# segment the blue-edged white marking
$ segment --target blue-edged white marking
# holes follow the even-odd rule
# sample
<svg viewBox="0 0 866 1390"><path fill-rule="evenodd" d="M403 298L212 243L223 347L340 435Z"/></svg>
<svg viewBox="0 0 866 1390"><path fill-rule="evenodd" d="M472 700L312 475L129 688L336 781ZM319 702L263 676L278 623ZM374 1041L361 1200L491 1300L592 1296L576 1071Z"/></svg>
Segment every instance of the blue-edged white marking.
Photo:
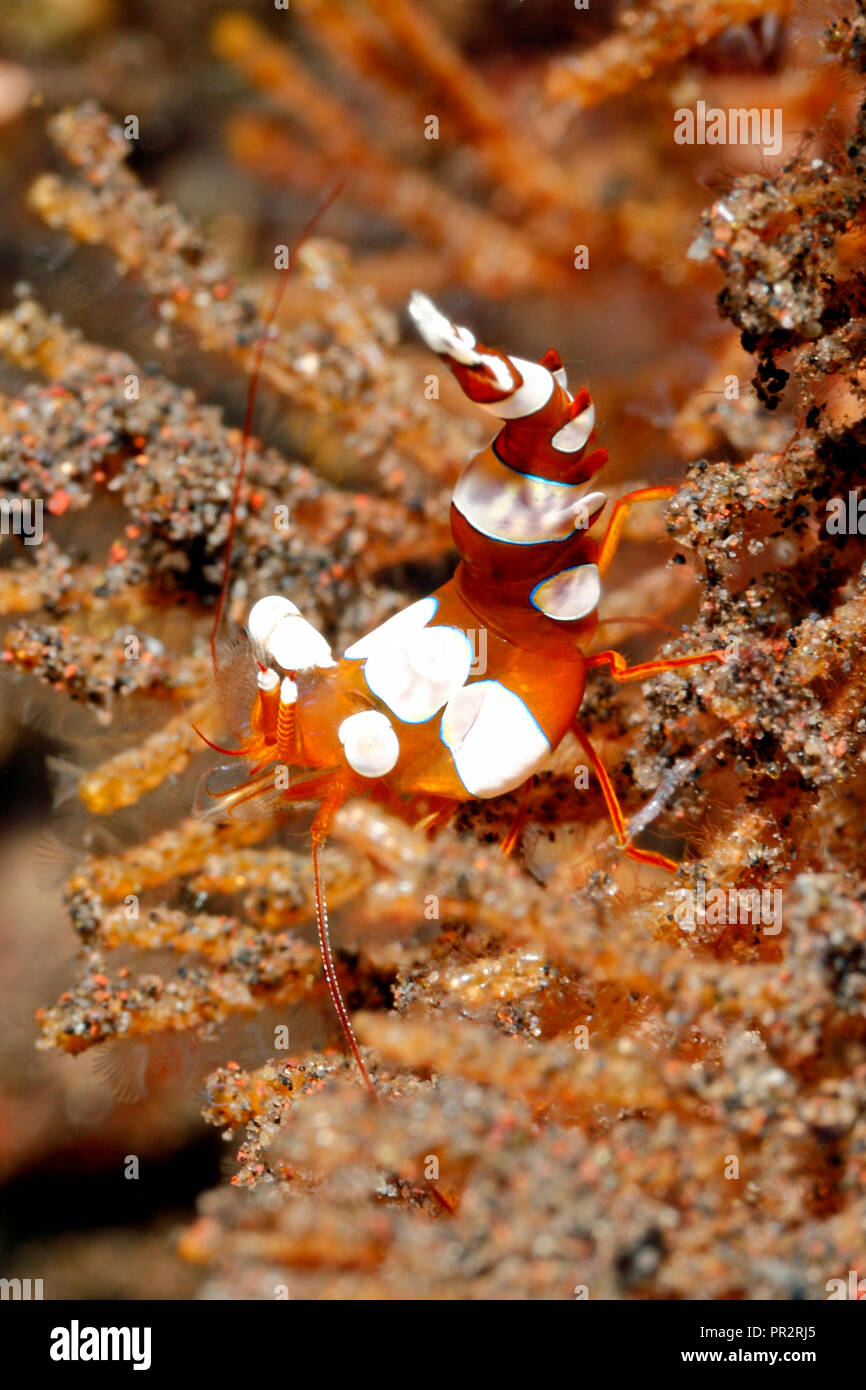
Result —
<svg viewBox="0 0 866 1390"><path fill-rule="evenodd" d="M364 660L364 676L370 690L403 722L418 723L431 718L465 679L471 664L471 648L466 637L456 629L448 627L431 629L427 626L438 610L438 599L428 596L395 615L347 648L344 655L349 660ZM469 660L464 657L464 647L469 649Z"/></svg>
<svg viewBox="0 0 866 1390"><path fill-rule="evenodd" d="M492 539L526 545L565 539L577 530L586 528L594 515L605 505L606 498L603 492L588 492L583 484L570 484L541 478L518 471L502 461L492 449L483 452L470 462L456 484L452 498L454 506L476 530Z"/></svg>
<svg viewBox="0 0 866 1390"><path fill-rule="evenodd" d="M348 647L344 653L345 659L358 660L368 658L376 649L389 648L397 641L429 623L435 615L438 608L438 600L433 596L428 596L410 605L393 616Z"/></svg>
<svg viewBox="0 0 866 1390"><path fill-rule="evenodd" d="M470 795L481 798L496 797L518 786L544 763L551 753L551 745L525 702L499 681L485 680L465 686L449 700L442 717L440 733L443 742L450 752L459 778Z"/></svg>
<svg viewBox="0 0 866 1390"><path fill-rule="evenodd" d="M418 604L386 623L348 651L354 654L367 652L363 675L371 692L404 723L423 723L430 719L466 681L472 667L473 649L466 634L451 626L425 626L427 609Z"/></svg>
<svg viewBox="0 0 866 1390"><path fill-rule="evenodd" d="M530 601L534 607L550 618L560 621L573 621L585 617L597 607L601 594L601 581L597 566L590 563L564 570L537 585L530 593Z"/></svg>

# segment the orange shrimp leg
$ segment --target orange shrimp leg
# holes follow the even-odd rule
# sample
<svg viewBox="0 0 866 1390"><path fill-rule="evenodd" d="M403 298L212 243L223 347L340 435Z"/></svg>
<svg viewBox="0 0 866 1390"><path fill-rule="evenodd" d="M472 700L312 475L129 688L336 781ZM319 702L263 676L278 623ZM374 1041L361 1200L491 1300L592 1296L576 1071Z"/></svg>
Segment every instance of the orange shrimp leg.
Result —
<svg viewBox="0 0 866 1390"><path fill-rule="evenodd" d="M219 801L217 812L230 812L264 794L272 793L274 789L274 772L269 770L254 777L236 787L208 794ZM308 778L304 781L296 782L286 789L280 791L280 801L301 803L318 800L330 788L333 772ZM267 763L259 766L267 766L273 762L273 757Z"/></svg>
<svg viewBox="0 0 866 1390"><path fill-rule="evenodd" d="M436 798L437 804L414 822L414 829L420 832L424 832L432 839L440 829L452 819L461 802L453 798ZM382 800L382 805L389 806L399 813L400 805L399 801L395 800L391 803L386 800Z"/></svg>
<svg viewBox="0 0 866 1390"><path fill-rule="evenodd" d="M630 843L626 822L610 778L604 765L579 723L576 720L573 726L576 736L592 767L600 784L604 798L620 847L627 856L638 862L647 863L675 872L678 866L675 862L660 853L640 850Z"/></svg>
<svg viewBox="0 0 866 1390"><path fill-rule="evenodd" d="M514 851L527 819L529 798L534 784L534 777L530 777L523 783L517 808L509 830L501 846L501 852L506 856L510 856Z"/></svg>
<svg viewBox="0 0 866 1390"><path fill-rule="evenodd" d="M638 489L624 495L614 504L605 534L601 542L597 563L599 574L604 575L608 568L618 547L623 526L629 511L636 503L672 497L678 490L678 485L659 485L654 487Z"/></svg>
<svg viewBox="0 0 866 1390"><path fill-rule="evenodd" d="M338 981L331 947L326 898L319 862L319 852L327 839L335 814L346 798L349 789L344 778L337 772L332 776L312 826L312 858L318 939L325 977L331 999L349 1048L368 1091L375 1099L376 1093L364 1063Z"/></svg>
<svg viewBox="0 0 866 1390"><path fill-rule="evenodd" d="M713 651L681 657L662 659L632 666L628 666L624 658L617 652L610 650L599 652L586 660L587 670L605 664L610 665L612 678L620 684L644 679L676 668L713 661L724 664L727 659L726 649L718 649Z"/></svg>

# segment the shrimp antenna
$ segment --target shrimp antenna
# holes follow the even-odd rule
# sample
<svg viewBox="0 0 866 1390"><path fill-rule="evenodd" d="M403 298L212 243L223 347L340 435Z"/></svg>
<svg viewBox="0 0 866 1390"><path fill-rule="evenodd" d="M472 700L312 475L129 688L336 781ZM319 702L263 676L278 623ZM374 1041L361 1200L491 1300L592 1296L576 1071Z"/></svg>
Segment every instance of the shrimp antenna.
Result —
<svg viewBox="0 0 866 1390"><path fill-rule="evenodd" d="M290 251L286 267L281 270L279 281L268 308L254 351L253 369L247 394L238 464L232 498L228 531L223 564L223 574L210 639L213 668L217 669L216 642L224 611L230 579L232 554L239 504L245 478L250 436L264 355L298 252L340 194L346 182L345 178L341 178L310 218Z"/></svg>

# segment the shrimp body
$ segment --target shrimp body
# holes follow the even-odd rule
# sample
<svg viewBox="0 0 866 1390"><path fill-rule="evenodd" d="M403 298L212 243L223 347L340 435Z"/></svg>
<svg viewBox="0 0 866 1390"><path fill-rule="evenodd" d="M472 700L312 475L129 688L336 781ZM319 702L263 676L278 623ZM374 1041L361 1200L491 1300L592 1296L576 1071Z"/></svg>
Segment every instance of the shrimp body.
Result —
<svg viewBox="0 0 866 1390"><path fill-rule="evenodd" d="M439 818L467 799L494 798L527 784L572 729L598 777L622 850L635 860L674 869L662 854L633 847L611 780L578 721L588 669L607 662L615 680L629 680L697 662L725 659L720 651L627 667L618 652L585 653L597 629L602 580L618 542L625 514L634 503L672 495L673 487L645 488L618 499L600 541L590 534L606 504L606 496L592 487L592 477L607 461L606 451L594 447L595 413L588 391L569 392L563 363L553 350L535 363L478 344L470 330L451 323L424 295L415 294L409 310L423 338L450 368L467 396L502 422L495 439L468 462L453 491L450 523L460 560L452 579L352 643L338 656L286 595L260 598L249 614L247 629L257 668L257 689L241 754L254 765L245 783L218 796L225 810L274 792L274 764L289 775L275 782L284 803L318 802L312 835L318 930L328 985L351 1051L368 1086L370 1082L338 986L329 941L318 854L339 808L351 794L371 795L416 822ZM510 851L517 839L514 827L503 847Z"/></svg>

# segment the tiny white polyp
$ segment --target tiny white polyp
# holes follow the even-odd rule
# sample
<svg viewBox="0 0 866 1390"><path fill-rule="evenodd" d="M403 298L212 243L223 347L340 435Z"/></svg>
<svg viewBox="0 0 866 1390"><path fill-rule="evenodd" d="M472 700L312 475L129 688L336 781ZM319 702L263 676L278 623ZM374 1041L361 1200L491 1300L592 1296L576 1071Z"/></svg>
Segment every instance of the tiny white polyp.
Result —
<svg viewBox="0 0 866 1390"><path fill-rule="evenodd" d="M339 725L338 734L349 766L362 777L373 778L384 776L393 769L399 759L400 751L399 739L386 715L378 711L369 710L350 715Z"/></svg>
<svg viewBox="0 0 866 1390"><path fill-rule="evenodd" d="M441 721L441 738L451 754L460 780L472 795L482 798L495 797L518 786L545 762L551 751L549 742L525 702L498 681L479 681L462 688L447 704Z"/></svg>

